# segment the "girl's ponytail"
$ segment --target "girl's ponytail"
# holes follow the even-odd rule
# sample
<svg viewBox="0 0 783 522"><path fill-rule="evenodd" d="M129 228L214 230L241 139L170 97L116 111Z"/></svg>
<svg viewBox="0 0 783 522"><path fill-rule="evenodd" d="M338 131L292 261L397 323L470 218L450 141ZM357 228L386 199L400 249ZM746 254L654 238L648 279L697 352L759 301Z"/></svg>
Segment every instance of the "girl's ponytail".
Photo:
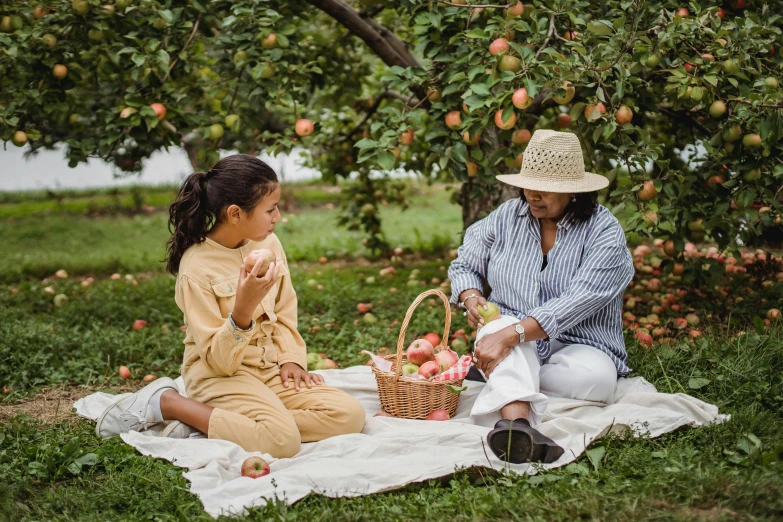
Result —
<svg viewBox="0 0 783 522"><path fill-rule="evenodd" d="M175 200L169 207L169 230L172 234L167 243L166 269L170 274L177 275L182 257L188 248L204 241L211 228L220 223L222 211L233 204L238 205L245 212L252 213L258 203L264 196L273 191L278 182L276 174L272 168L256 157L247 155L237 154L220 159L208 172L197 172L188 176L179 191Z"/></svg>
<svg viewBox="0 0 783 522"><path fill-rule="evenodd" d="M206 186L207 172L195 172L187 177L180 189L175 200L169 207L169 230L172 234L167 243L167 271L175 275L177 274L182 256L190 246L204 241L207 232L214 222L214 217L208 210L209 205Z"/></svg>

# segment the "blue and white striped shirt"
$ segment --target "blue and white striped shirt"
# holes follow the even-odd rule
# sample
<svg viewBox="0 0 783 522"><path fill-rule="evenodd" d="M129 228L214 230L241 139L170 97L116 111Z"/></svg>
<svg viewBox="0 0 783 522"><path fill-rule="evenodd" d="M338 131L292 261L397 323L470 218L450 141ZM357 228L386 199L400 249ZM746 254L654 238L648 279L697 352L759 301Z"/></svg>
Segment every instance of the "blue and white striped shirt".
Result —
<svg viewBox="0 0 783 522"><path fill-rule="evenodd" d="M541 271L542 259L540 221L529 213L529 205L517 197L502 204L488 216L467 229L463 243L449 269L452 291L451 301L457 304L460 293L471 288L482 289L482 279L486 279L492 289L488 299L499 306L501 313L521 318L534 317L550 338L566 344L584 344L596 347L612 359L620 376L629 375L622 325L622 296L634 273L633 261L621 225L606 207L598 205L595 214L586 222L575 221L569 212L558 222L555 244L548 253L547 267ZM549 340L539 340L537 346L542 361L550 355Z"/></svg>

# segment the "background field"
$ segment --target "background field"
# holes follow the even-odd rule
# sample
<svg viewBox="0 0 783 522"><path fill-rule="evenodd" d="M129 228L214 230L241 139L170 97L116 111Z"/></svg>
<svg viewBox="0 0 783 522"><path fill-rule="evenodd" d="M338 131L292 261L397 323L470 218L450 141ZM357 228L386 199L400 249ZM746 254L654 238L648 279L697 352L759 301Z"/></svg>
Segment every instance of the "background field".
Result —
<svg viewBox="0 0 783 522"><path fill-rule="evenodd" d="M108 195L99 191L68 194L61 204L40 194L2 195L0 233L4 240L0 263L0 401L0 520L208 520L177 467L141 456L118 440L98 441L89 424L70 413L71 400L100 389L114 392L136 389L143 374L177 375L182 353L181 313L173 302L173 278L162 271L167 215L161 211L174 193L170 186ZM653 520L780 520L783 512L783 334L778 322L767 328L761 321L765 309L783 303L780 283L762 288L760 281L740 278L726 285L728 296L717 298L706 287L684 298L684 308L702 317L702 337L690 339L681 331L670 344L643 348L629 335L627 341L633 368L664 392L687 393L717 405L733 419L720 426L679 431L654 440L607 438L595 445L591 454L562 469L528 478L467 469L450 477L359 499L330 499L314 495L290 507L278 502L251 511L245 520ZM382 277L377 273L389 261L366 258L360 236L335 226L341 193L323 186L297 186L290 190L296 200L278 231L288 254L299 299L300 328L311 351L324 352L344 366L363 363L362 349L394 348L400 320L416 294L443 281L450 251L460 243L460 209L449 202L448 186L415 186L411 209L383 208L384 231L406 251L395 275ZM443 309L434 301L419 308L410 329L411 336L442 328ZM356 310L357 302L372 302L378 323L366 324ZM121 363L130 367L134 379L124 382L115 372ZM68 299L57 308L46 286ZM146 329L134 332L130 325L137 319L149 321ZM456 314L452 330L467 327L461 314ZM70 272L67 280L52 277L59 268ZM323 266L316 262L321 255L331 260ZM420 270L411 284L411 271Z"/></svg>

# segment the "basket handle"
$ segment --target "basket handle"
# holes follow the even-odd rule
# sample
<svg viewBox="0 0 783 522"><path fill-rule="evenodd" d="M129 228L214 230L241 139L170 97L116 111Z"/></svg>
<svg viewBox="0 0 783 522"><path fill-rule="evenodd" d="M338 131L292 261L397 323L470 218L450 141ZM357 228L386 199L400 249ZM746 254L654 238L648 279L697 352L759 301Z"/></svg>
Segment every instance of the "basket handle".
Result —
<svg viewBox="0 0 783 522"><path fill-rule="evenodd" d="M445 323L444 332L441 341L441 345L448 346L448 341L451 323L451 310L449 302L444 293L437 289L433 289L421 293L413 302L408 309L400 329L400 333L398 338L396 360L396 373L397 377L401 377L401 365L403 353L403 346L405 339L405 334L414 311L425 298L432 295L437 295L443 303L445 308Z"/></svg>

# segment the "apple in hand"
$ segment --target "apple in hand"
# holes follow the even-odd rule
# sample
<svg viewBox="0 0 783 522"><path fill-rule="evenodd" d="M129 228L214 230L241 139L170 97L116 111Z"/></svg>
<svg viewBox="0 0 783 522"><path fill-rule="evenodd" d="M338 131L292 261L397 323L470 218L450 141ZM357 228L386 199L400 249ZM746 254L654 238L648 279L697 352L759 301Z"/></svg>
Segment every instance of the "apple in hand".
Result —
<svg viewBox="0 0 783 522"><path fill-rule="evenodd" d="M420 366L429 361L434 361L435 357L434 349L431 343L425 339L415 339L409 346L406 351L406 356L408 361Z"/></svg>
<svg viewBox="0 0 783 522"><path fill-rule="evenodd" d="M270 473L270 466L263 458L256 456L251 456L244 460L241 469L241 476L248 477L255 479L266 475Z"/></svg>
<svg viewBox="0 0 783 522"><path fill-rule="evenodd" d="M479 313L484 320L485 325L490 322L500 318L501 314L498 307L494 303L488 302L486 304L486 309L480 305L477 307Z"/></svg>
<svg viewBox="0 0 783 522"><path fill-rule="evenodd" d="M255 265L259 260L263 260L257 275L262 278L268 270L271 262L275 261L275 255L271 250L265 249L258 249L250 252L245 259L245 268L248 273L251 272Z"/></svg>

